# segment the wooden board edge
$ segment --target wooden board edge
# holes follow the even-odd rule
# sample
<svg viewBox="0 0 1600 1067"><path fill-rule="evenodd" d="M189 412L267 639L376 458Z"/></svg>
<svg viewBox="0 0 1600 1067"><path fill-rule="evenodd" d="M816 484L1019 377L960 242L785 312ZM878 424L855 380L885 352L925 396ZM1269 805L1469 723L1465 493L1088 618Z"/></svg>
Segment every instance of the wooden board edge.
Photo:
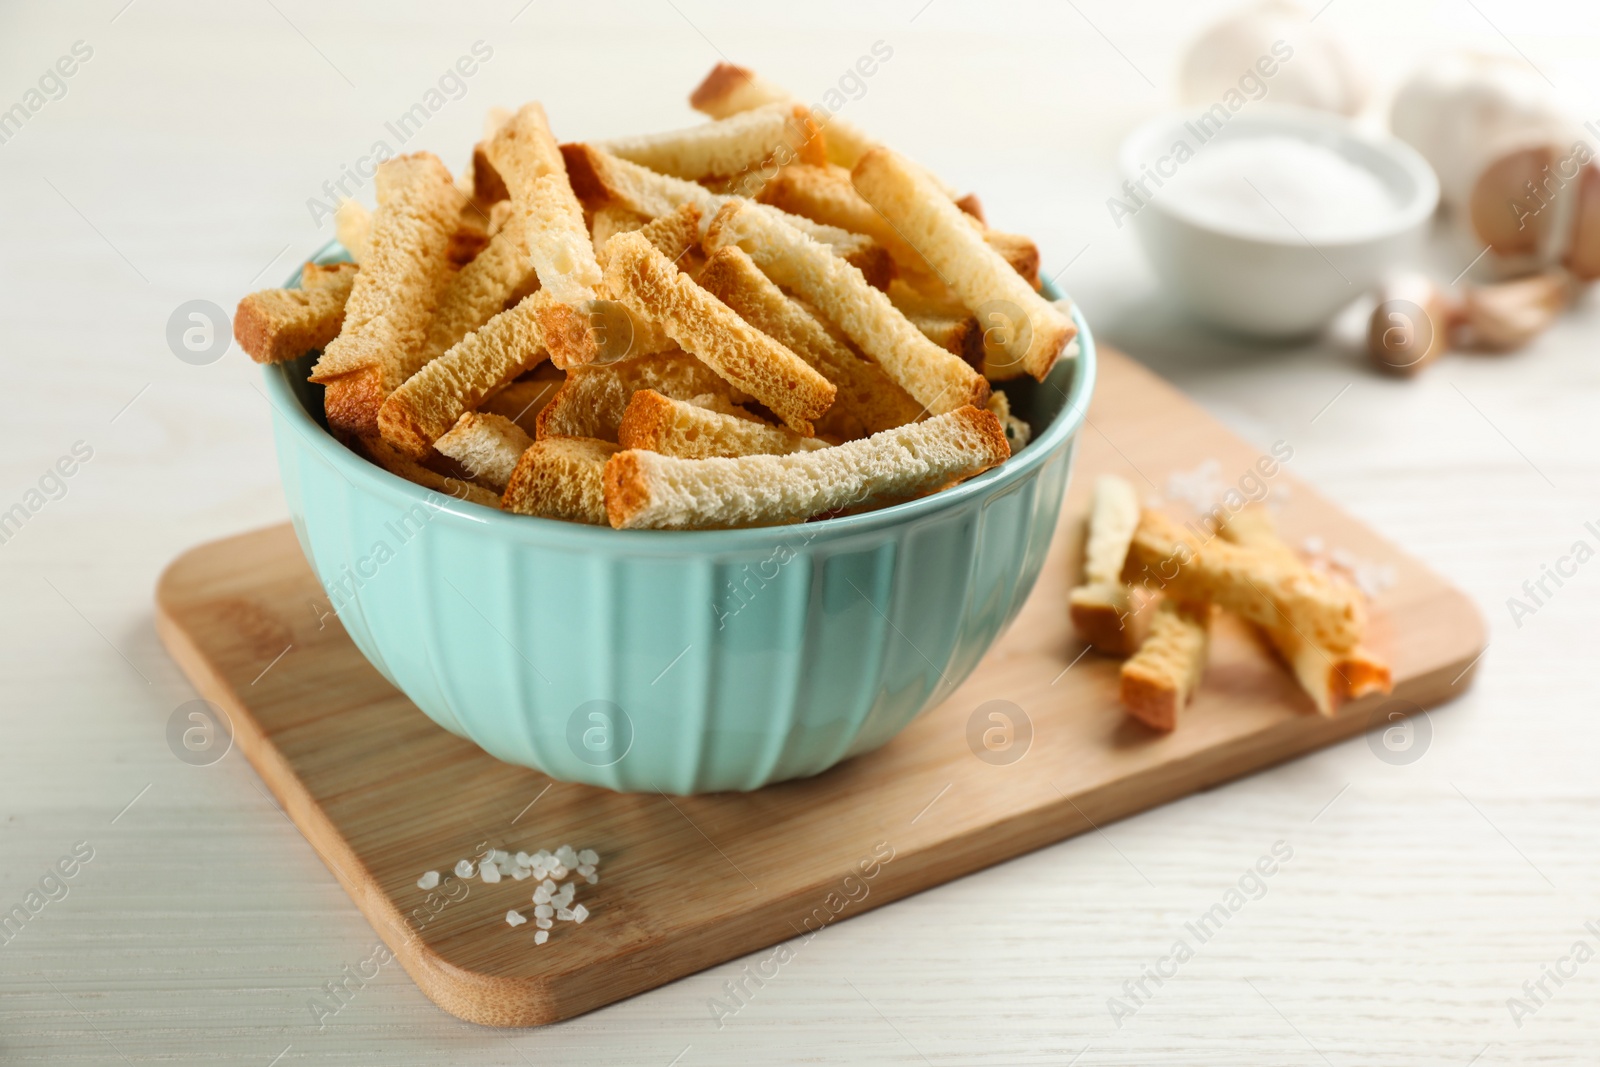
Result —
<svg viewBox="0 0 1600 1067"><path fill-rule="evenodd" d="M498 1027L545 1025L591 1009L563 1010L544 980L492 977L451 963L415 934L392 899L385 894L276 748L268 741L237 692L213 669L165 600L168 576L193 553L205 548L204 544L175 558L158 581L154 619L158 637L200 695L226 711L235 744L312 849L425 995L450 1014L469 1022Z"/></svg>
<svg viewBox="0 0 1600 1067"><path fill-rule="evenodd" d="M259 536L273 526L198 545L175 558L161 574L155 590L155 626L164 645L199 693L228 711L236 744L314 850L423 993L443 1010L468 1022L495 1027L534 1027L568 1019L734 959L795 940L786 916L803 910L809 898L806 890L769 902L741 917L746 938L730 938L726 920L719 925L720 942L737 941L742 947L731 953L709 948L691 958L675 947L670 956L649 947L613 961L612 984L603 997L577 997L579 982L558 991L548 979L494 977L451 963L415 934L392 899L383 892L283 757L262 733L242 698L211 665L181 623L171 600L186 563L222 545ZM1018 810L1002 820L907 854L869 897L840 917L846 920L1085 832L1298 757L1369 730L1373 711L1397 699L1425 710L1453 699L1469 689L1486 644L1486 624L1475 602L1443 578L1444 589L1473 618L1477 631L1472 650L1404 683L1393 693L1351 702L1333 719L1306 715L1318 728L1307 730L1301 718L1286 719L1268 730L1264 756L1259 734L1200 752L1069 799Z"/></svg>

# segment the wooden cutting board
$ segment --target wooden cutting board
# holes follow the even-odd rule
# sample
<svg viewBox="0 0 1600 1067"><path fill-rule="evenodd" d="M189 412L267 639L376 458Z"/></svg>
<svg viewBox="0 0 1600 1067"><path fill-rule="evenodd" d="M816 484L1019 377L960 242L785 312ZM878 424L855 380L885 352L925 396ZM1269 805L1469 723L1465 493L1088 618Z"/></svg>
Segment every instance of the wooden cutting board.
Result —
<svg viewBox="0 0 1600 1067"><path fill-rule="evenodd" d="M1352 703L1334 720L1317 716L1284 671L1237 624L1219 623L1204 685L1174 734L1162 737L1124 718L1117 705L1117 664L1084 650L1068 626L1064 598L1077 572L1086 497L1097 474L1121 474L1148 496L1169 496L1169 477L1211 461L1230 485L1256 464L1259 453L1129 358L1105 351L1062 522L1032 598L970 680L885 747L817 777L753 792L684 798L619 794L562 782L502 763L436 726L369 666L339 626L307 607L322 594L287 525L200 546L174 561L157 586L157 622L165 643L204 697L227 710L237 745L422 990L447 1011L478 1024L522 1027L561 1020L767 946L751 973L769 975L821 927L1102 824L1337 741L1462 693L1485 642L1481 615L1462 593L1294 480L1292 458L1272 480L1282 530L1294 545L1311 535L1393 575L1373 604L1372 644L1391 657L1395 694ZM450 894L418 889L417 878L490 846L531 851L564 843L601 853L601 881L577 893L593 914L584 924L558 923L547 945L534 947L534 924L508 927L507 909L530 911L531 881L444 883Z"/></svg>

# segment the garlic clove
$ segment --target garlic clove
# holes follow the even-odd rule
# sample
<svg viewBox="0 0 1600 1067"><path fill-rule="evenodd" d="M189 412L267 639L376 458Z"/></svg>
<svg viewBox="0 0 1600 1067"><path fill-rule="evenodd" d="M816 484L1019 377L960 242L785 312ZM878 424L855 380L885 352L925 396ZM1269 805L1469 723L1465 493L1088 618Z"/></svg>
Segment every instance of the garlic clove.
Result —
<svg viewBox="0 0 1600 1067"><path fill-rule="evenodd" d="M1403 376L1415 375L1447 349L1452 331L1460 315L1460 309L1445 291L1421 275L1404 275L1388 281L1379 294L1379 302L1369 322L1368 349L1374 364L1384 371Z"/></svg>
<svg viewBox="0 0 1600 1067"><path fill-rule="evenodd" d="M1538 253L1546 242L1557 217L1552 203L1560 191L1550 186L1551 169L1557 162L1557 151L1547 144L1513 150L1490 162L1472 186L1467 212L1473 232L1495 253L1501 255L1524 255Z"/></svg>
<svg viewBox="0 0 1600 1067"><path fill-rule="evenodd" d="M1509 351L1522 347L1550 326L1571 300L1575 288L1571 276L1562 270L1554 270L1513 281L1469 287L1464 296L1461 327L1458 337L1465 346L1487 351Z"/></svg>
<svg viewBox="0 0 1600 1067"><path fill-rule="evenodd" d="M1566 268L1578 280L1587 282L1600 276L1600 167L1592 162L1585 166L1577 182L1577 192L1571 237L1563 263Z"/></svg>

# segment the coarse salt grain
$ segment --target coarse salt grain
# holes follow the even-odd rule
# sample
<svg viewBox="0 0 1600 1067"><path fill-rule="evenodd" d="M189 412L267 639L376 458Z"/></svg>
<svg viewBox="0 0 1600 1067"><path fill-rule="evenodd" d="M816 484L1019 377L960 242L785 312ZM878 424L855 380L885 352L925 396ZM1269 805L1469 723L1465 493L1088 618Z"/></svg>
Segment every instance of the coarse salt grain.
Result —
<svg viewBox="0 0 1600 1067"><path fill-rule="evenodd" d="M435 870L431 870L424 873L417 881L417 887L424 890L430 890L436 887L440 882L441 877L439 872Z"/></svg>
<svg viewBox="0 0 1600 1067"><path fill-rule="evenodd" d="M515 927L523 924L527 922L527 918L517 911L513 909L508 911L505 917L506 921L510 926Z"/></svg>
<svg viewBox="0 0 1600 1067"><path fill-rule="evenodd" d="M559 880L565 878L569 872L567 866L558 863L549 870L550 877Z"/></svg>
<svg viewBox="0 0 1600 1067"><path fill-rule="evenodd" d="M591 874L586 876L585 876L588 884L593 885L597 884L599 880L597 874Z"/></svg>
<svg viewBox="0 0 1600 1067"><path fill-rule="evenodd" d="M491 862L486 862L480 865L479 872L482 879L485 883L498 883L501 879L501 874L497 867Z"/></svg>
<svg viewBox="0 0 1600 1067"><path fill-rule="evenodd" d="M592 864L586 863L581 865L577 869L577 873L586 878L594 874L597 868Z"/></svg>
<svg viewBox="0 0 1600 1067"><path fill-rule="evenodd" d="M577 923L581 924L590 914L589 910L582 904L578 904L572 910L572 920Z"/></svg>
<svg viewBox="0 0 1600 1067"><path fill-rule="evenodd" d="M580 865L594 866L598 864L599 860L598 853L592 849L584 849L578 852L577 857Z"/></svg>
<svg viewBox="0 0 1600 1067"><path fill-rule="evenodd" d="M558 862L563 865L569 867L577 866L578 861L577 854L570 845L564 844L557 849L555 855Z"/></svg>
<svg viewBox="0 0 1600 1067"><path fill-rule="evenodd" d="M531 866L531 857L524 851L519 851L514 854L513 859L518 866L523 867Z"/></svg>
<svg viewBox="0 0 1600 1067"><path fill-rule="evenodd" d="M522 867L517 867L512 871L511 876L514 880L523 880L528 878L533 874L528 868Z"/></svg>
<svg viewBox="0 0 1600 1067"><path fill-rule="evenodd" d="M534 920L537 927L547 930L553 926L553 919L545 917L539 917Z"/></svg>
<svg viewBox="0 0 1600 1067"><path fill-rule="evenodd" d="M549 934L546 930L541 929L535 932L534 941L536 945L542 945L548 940Z"/></svg>
<svg viewBox="0 0 1600 1067"><path fill-rule="evenodd" d="M574 913L570 908L562 907L555 910L555 918L562 921L571 921L574 917Z"/></svg>
<svg viewBox="0 0 1600 1067"><path fill-rule="evenodd" d="M538 904L534 909L536 917L541 918L550 918L554 913L554 908L548 904Z"/></svg>
<svg viewBox="0 0 1600 1067"><path fill-rule="evenodd" d="M458 861L454 868L455 876L465 879L473 876L475 868L472 862L466 858Z"/></svg>
<svg viewBox="0 0 1600 1067"><path fill-rule="evenodd" d="M559 906L565 907L570 905L573 899L575 891L575 885L568 883L561 886L560 891L552 897L553 902Z"/></svg>

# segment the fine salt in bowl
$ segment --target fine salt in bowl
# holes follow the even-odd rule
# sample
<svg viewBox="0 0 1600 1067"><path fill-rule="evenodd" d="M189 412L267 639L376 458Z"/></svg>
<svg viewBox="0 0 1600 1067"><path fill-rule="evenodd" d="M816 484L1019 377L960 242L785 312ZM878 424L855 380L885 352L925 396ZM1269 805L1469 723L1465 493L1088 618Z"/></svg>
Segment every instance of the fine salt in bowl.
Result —
<svg viewBox="0 0 1600 1067"><path fill-rule="evenodd" d="M1124 184L1108 207L1119 225L1130 218L1159 279L1192 315L1213 325L1258 337L1291 338L1312 334L1411 255L1439 199L1438 179L1419 154L1394 138L1366 133L1341 117L1305 109L1251 104L1232 114L1220 105L1207 112L1166 115L1145 123L1125 140L1119 158Z"/></svg>

